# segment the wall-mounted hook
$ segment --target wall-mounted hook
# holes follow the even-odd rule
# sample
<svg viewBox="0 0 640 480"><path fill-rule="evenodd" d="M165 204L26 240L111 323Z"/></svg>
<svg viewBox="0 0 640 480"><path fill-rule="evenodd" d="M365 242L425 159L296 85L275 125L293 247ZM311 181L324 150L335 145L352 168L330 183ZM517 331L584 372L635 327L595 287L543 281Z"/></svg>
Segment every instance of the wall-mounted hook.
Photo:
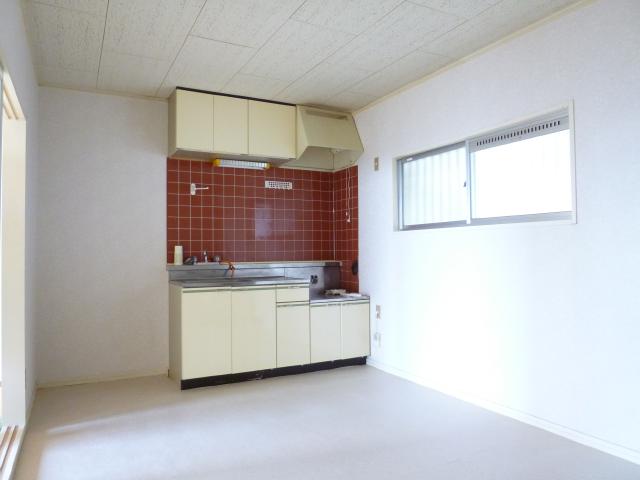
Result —
<svg viewBox="0 0 640 480"><path fill-rule="evenodd" d="M197 191L202 190L207 190L209 189L208 185L207 187L197 187L197 184L193 183L191 183L190 186L190 194L192 195L196 195Z"/></svg>

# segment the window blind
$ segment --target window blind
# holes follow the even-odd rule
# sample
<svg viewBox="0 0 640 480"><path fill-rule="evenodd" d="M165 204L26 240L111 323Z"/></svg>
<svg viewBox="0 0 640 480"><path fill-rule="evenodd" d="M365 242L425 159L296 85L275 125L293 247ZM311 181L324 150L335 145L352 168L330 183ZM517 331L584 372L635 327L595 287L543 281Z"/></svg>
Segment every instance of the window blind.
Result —
<svg viewBox="0 0 640 480"><path fill-rule="evenodd" d="M467 171L465 147L463 143L451 147L430 152L426 155L405 158L401 164L402 188L402 222L405 227L428 224L465 221L467 216L467 200L466 187Z"/></svg>

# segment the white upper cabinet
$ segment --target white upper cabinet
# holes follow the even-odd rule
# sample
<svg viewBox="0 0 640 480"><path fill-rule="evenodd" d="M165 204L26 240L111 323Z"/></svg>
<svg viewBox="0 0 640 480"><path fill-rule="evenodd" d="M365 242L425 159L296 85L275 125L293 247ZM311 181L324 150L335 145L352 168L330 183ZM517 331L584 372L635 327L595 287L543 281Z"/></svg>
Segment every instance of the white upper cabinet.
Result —
<svg viewBox="0 0 640 480"><path fill-rule="evenodd" d="M248 141L248 100L239 98L217 95L213 95L213 150L215 153L232 154L249 154Z"/></svg>
<svg viewBox="0 0 640 480"><path fill-rule="evenodd" d="M282 159L291 159L296 157L296 110L294 106L249 100L249 155L260 157Z"/></svg>
<svg viewBox="0 0 640 480"><path fill-rule="evenodd" d="M247 160L290 160L296 157L296 107L292 106L228 96L176 89L169 99L169 156L179 158L209 159L225 155L235 159L245 155Z"/></svg>
<svg viewBox="0 0 640 480"><path fill-rule="evenodd" d="M204 93L181 90L176 90L169 100L169 141L170 155L176 154L183 156L183 152L212 152L214 147L213 136L214 106L213 95Z"/></svg>

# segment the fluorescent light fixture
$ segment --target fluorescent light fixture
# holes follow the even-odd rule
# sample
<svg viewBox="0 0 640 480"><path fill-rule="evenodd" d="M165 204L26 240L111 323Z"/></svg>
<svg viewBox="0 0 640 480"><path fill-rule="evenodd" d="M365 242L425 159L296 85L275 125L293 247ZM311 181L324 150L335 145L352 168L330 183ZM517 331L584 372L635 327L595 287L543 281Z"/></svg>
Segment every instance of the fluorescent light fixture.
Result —
<svg viewBox="0 0 640 480"><path fill-rule="evenodd" d="M270 168L271 164L267 162L259 162L239 160L227 159L214 159L213 162L214 166L237 168L241 168L261 170L265 170Z"/></svg>

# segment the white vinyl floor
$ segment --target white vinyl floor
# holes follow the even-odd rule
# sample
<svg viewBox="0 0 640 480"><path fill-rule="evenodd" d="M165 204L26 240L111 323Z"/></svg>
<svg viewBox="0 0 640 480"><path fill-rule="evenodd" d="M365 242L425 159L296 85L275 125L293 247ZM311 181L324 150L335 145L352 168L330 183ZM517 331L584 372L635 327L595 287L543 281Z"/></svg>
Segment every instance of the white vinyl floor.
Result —
<svg viewBox="0 0 640 480"><path fill-rule="evenodd" d="M368 367L363 366L180 392L176 385L163 376L39 390L15 479L19 480L100 479L163 480L174 479L373 480L384 479L471 480L640 480L640 467L535 428L489 412Z"/></svg>

